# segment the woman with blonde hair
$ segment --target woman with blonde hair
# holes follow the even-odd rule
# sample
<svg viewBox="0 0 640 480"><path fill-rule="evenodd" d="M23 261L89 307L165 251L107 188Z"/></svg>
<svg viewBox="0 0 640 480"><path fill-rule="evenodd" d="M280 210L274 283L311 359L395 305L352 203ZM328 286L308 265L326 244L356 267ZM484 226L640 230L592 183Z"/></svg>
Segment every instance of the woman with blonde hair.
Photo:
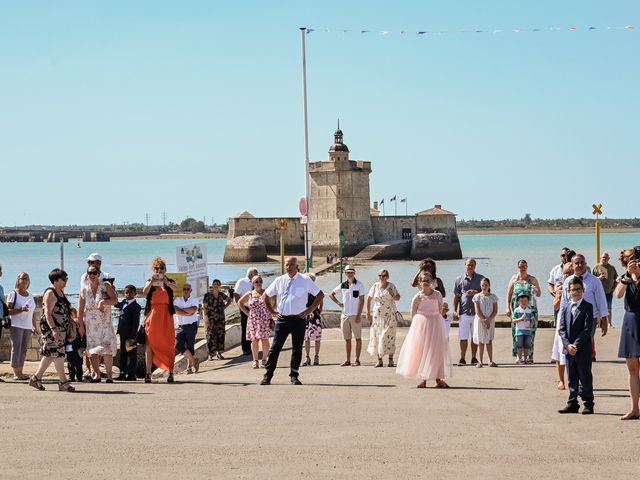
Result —
<svg viewBox="0 0 640 480"><path fill-rule="evenodd" d="M167 382L174 383L173 371L175 358L175 332L173 316L175 312L174 303L174 294L177 289L176 282L165 276L166 270L166 262L160 257L155 257L151 263L152 277L146 281L142 292L146 297L146 304L144 314L145 318L144 323L146 342L145 350L146 370L145 383L151 383L152 368L154 364L159 368L169 372Z"/></svg>
<svg viewBox="0 0 640 480"><path fill-rule="evenodd" d="M9 293L7 300L8 312L11 317L10 340L11 338L11 366L14 372L14 380L27 380L30 378L23 373L23 369L27 351L31 342L32 331L37 331L37 327L35 321L35 301L32 294L28 291L30 284L30 278L28 274L24 272L20 272L17 277L14 290Z"/></svg>

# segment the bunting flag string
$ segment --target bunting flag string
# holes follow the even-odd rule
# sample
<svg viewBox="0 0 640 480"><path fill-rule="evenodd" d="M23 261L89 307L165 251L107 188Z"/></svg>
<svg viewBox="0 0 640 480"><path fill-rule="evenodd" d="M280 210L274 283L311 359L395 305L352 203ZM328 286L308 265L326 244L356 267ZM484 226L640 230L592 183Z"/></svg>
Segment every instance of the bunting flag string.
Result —
<svg viewBox="0 0 640 480"><path fill-rule="evenodd" d="M536 33L541 32L553 32L568 31L572 32L587 31L612 31L621 30L632 31L637 28L632 24L627 24L622 26L608 26L604 27L589 25L585 27L570 26L566 27L530 28L522 28L518 27L510 29L495 28L491 29L475 29L469 30L465 29L451 30L421 30L417 31L401 30L397 32L400 36L407 36L414 35L423 37L452 34L484 34L497 35L505 33L517 33L515 34L530 32ZM306 28L305 32L308 35L315 32L328 33L334 33L338 32L344 34L370 35L385 36L393 35L395 33L389 30L353 29L334 29L326 28L322 29Z"/></svg>

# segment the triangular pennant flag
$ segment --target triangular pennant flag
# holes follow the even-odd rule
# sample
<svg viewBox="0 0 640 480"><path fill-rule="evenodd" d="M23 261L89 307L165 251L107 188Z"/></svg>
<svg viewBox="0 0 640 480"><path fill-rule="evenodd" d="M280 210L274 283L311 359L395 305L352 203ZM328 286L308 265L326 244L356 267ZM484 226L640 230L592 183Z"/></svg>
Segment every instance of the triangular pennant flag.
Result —
<svg viewBox="0 0 640 480"><path fill-rule="evenodd" d="M306 34L310 34L310 33L315 31L315 29L307 28L306 30Z"/></svg>

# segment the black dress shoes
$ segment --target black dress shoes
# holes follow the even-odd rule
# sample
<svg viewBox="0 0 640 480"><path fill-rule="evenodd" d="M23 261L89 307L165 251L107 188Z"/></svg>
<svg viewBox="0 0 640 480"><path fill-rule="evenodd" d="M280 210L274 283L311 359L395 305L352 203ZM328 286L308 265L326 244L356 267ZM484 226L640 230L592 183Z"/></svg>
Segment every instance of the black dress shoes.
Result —
<svg viewBox="0 0 640 480"><path fill-rule="evenodd" d="M272 380L268 377L266 376L265 375L260 383L260 385L270 385L271 381Z"/></svg>
<svg viewBox="0 0 640 480"><path fill-rule="evenodd" d="M572 413L574 414L579 412L579 405L568 404L562 409L558 410L558 413L563 414L568 414Z"/></svg>
<svg viewBox="0 0 640 480"><path fill-rule="evenodd" d="M594 410L593 407L584 407L581 413L584 415L587 415L594 414Z"/></svg>
<svg viewBox="0 0 640 480"><path fill-rule="evenodd" d="M119 376L114 379L117 381L124 381L126 378L124 374L120 374Z"/></svg>
<svg viewBox="0 0 640 480"><path fill-rule="evenodd" d="M294 385L302 385L302 382L297 378L299 377L290 377L291 379L291 384Z"/></svg>

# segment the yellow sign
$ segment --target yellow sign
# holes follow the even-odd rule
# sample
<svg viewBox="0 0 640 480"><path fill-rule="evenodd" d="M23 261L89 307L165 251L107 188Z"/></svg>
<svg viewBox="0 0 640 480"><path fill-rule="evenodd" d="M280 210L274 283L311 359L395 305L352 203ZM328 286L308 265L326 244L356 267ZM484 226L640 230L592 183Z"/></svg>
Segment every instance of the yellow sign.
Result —
<svg viewBox="0 0 640 480"><path fill-rule="evenodd" d="M186 273L178 272L169 272L165 273L166 277L171 279L175 281L178 288L177 292L181 293L184 286L187 282L187 275Z"/></svg>
<svg viewBox="0 0 640 480"><path fill-rule="evenodd" d="M595 204L595 203L592 205L593 209L593 215L602 215L602 204Z"/></svg>

